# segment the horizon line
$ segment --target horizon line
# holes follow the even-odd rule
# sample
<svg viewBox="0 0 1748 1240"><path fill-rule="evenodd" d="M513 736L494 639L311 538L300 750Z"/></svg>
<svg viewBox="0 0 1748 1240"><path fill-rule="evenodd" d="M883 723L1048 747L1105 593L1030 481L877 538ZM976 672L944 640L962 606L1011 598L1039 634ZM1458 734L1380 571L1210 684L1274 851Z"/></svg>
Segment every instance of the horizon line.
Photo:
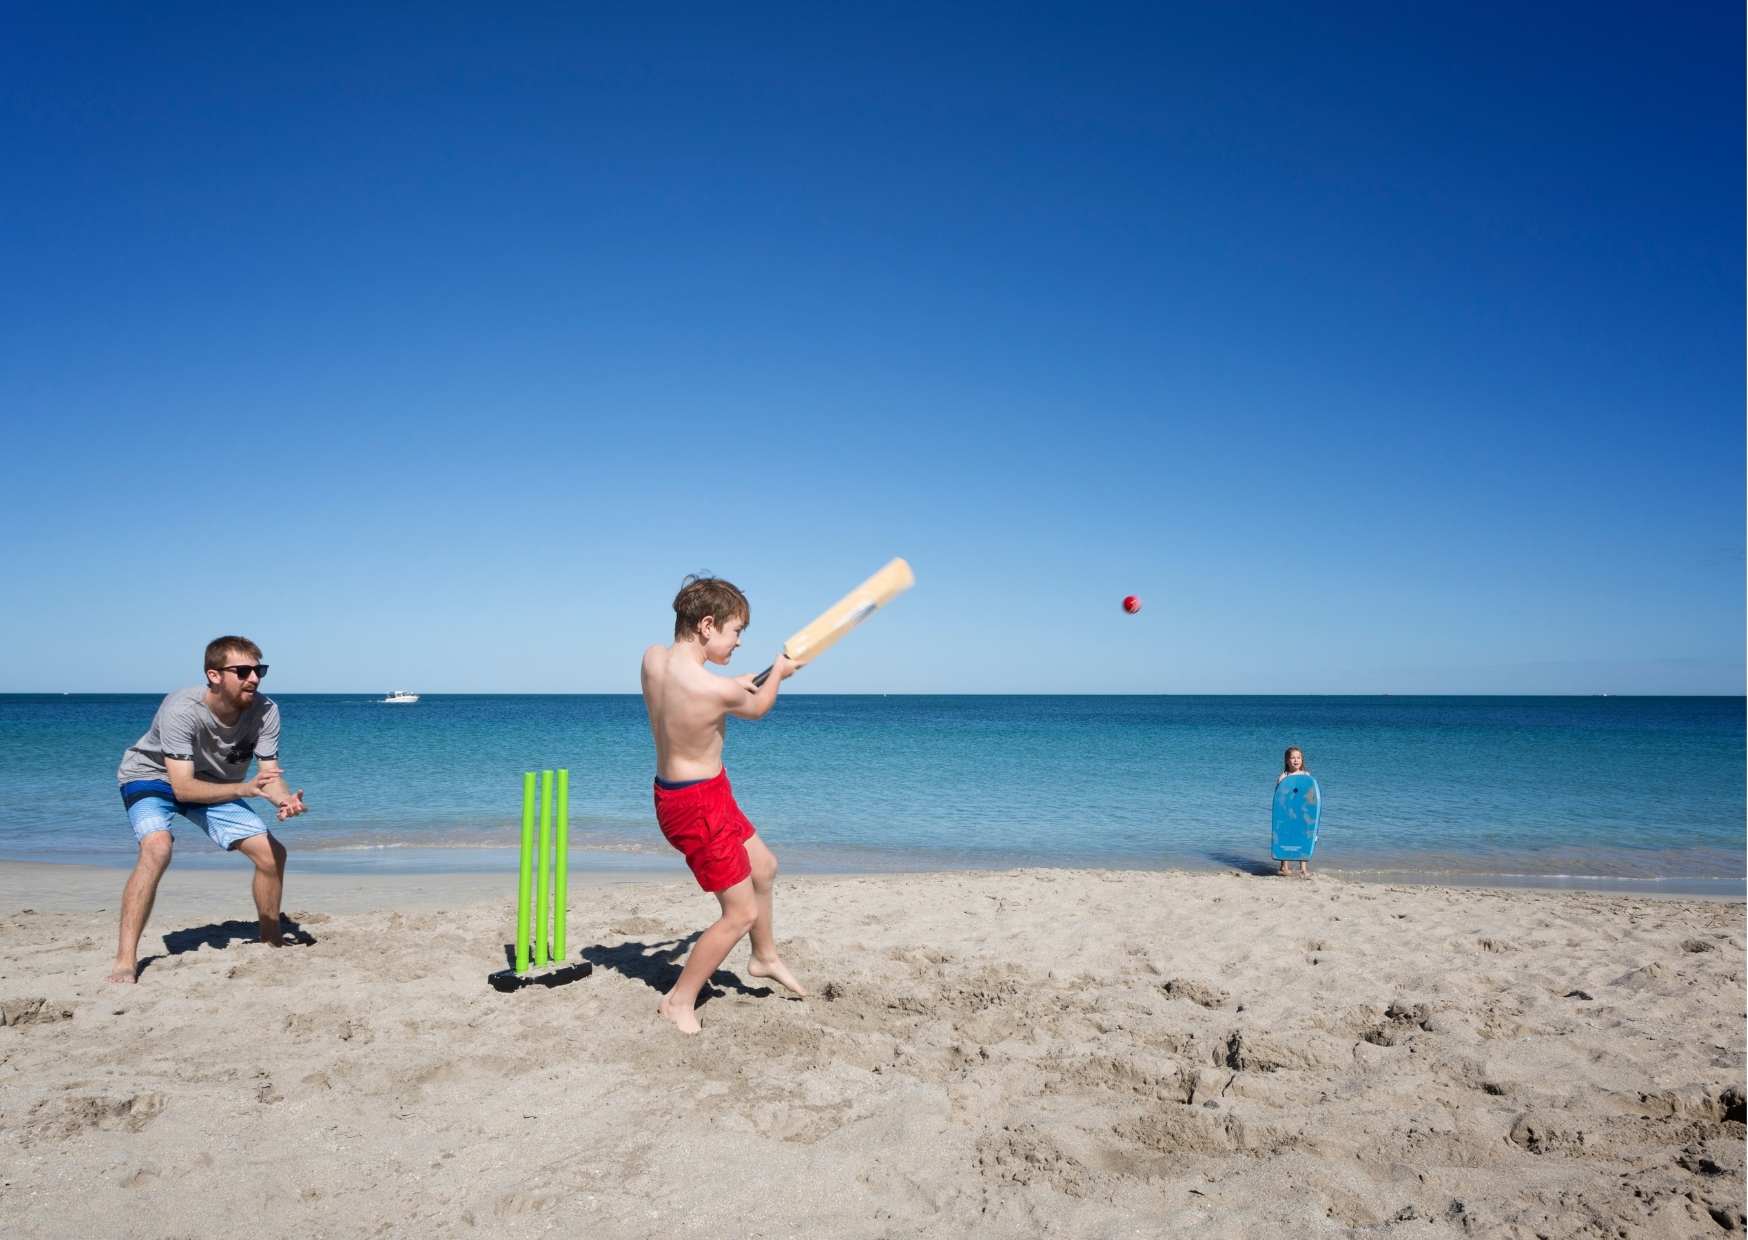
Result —
<svg viewBox="0 0 1748 1240"><path fill-rule="evenodd" d="M1483 690L1409 689L1391 690L1298 692L1276 692L1225 690L1132 691L990 691L896 690L784 691L783 697L1270 697L1534 697L1561 698L1748 698L1748 692ZM419 692L418 697L492 697L515 696L542 697L641 697L641 691L432 690ZM176 690L139 689L23 690L0 689L0 697L160 696ZM366 697L382 703L378 689L340 690L298 689L266 694L270 697L325 696Z"/></svg>

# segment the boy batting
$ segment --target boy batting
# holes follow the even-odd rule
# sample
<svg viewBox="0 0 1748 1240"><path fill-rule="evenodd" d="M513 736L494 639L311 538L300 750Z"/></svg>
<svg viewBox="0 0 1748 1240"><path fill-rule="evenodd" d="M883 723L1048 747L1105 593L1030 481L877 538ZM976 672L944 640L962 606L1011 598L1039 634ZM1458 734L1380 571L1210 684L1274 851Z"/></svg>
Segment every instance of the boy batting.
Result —
<svg viewBox="0 0 1748 1240"><path fill-rule="evenodd" d="M708 671L705 664L727 666L750 619L750 608L741 590L719 578L688 578L674 600L674 643L649 647L642 658L641 683L656 751L655 812L665 838L683 854L701 888L719 900L720 917L700 935L678 979L659 1004L658 1013L686 1034L700 1032L695 1006L701 988L743 937L751 937L750 975L775 981L799 997L807 993L779 957L773 932L772 891L778 862L736 803L721 757L727 716L758 720L773 707L781 684L799 665L779 652L760 686L749 676L728 678Z"/></svg>

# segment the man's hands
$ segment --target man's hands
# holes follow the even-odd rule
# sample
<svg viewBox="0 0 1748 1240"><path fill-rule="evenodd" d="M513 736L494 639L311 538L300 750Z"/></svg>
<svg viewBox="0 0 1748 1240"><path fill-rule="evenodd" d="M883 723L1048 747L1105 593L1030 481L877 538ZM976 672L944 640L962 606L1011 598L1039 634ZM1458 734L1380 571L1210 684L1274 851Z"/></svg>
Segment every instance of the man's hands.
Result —
<svg viewBox="0 0 1748 1240"><path fill-rule="evenodd" d="M264 759L253 776L236 783L224 783L201 780L194 777L192 761L166 757L165 762L166 772L175 797L190 804L211 805L243 797L262 797L276 806L278 821L283 821L307 812L302 790L294 792L286 786L283 770L276 761Z"/></svg>
<svg viewBox="0 0 1748 1240"><path fill-rule="evenodd" d="M244 795L259 796L275 804L277 808L277 820L281 822L304 813L308 810L303 801L303 790L290 791L284 781L284 770L274 764L258 770L254 778L244 785L250 790Z"/></svg>

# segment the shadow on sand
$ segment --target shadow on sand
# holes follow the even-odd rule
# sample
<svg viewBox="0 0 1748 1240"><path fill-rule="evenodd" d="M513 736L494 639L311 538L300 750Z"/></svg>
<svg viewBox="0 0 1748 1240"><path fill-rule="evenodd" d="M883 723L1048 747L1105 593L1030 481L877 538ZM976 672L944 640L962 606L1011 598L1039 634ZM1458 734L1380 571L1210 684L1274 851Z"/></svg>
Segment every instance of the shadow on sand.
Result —
<svg viewBox="0 0 1748 1240"><path fill-rule="evenodd" d="M584 948L580 956L591 964L642 982L663 995L677 982L683 967L683 958L702 932L695 932L683 938L659 943L627 942L613 946L597 945ZM725 990L753 997L766 997L774 993L770 986L749 987L730 971L718 968L701 991L696 1006L701 1007L707 999Z"/></svg>
<svg viewBox="0 0 1748 1240"><path fill-rule="evenodd" d="M165 952L140 958L136 968L136 978L157 961L207 947L222 950L238 943L259 942L261 929L257 921L230 920L166 932L162 937ZM282 913L280 920L281 931L287 946L308 946L318 941L297 922Z"/></svg>
<svg viewBox="0 0 1748 1240"><path fill-rule="evenodd" d="M1253 856L1224 852L1207 852L1206 856L1222 866L1238 870L1253 876L1274 876L1277 870L1276 862L1260 860Z"/></svg>

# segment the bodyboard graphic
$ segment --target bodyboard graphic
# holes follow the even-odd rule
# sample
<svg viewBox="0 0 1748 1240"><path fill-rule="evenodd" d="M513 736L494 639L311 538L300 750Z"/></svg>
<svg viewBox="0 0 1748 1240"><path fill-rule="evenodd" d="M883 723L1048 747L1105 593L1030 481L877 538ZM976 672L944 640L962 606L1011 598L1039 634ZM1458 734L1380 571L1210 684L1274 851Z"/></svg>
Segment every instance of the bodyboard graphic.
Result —
<svg viewBox="0 0 1748 1240"><path fill-rule="evenodd" d="M1280 780L1275 788L1272 813L1272 855L1275 860L1309 860L1315 850L1320 809L1320 796L1317 781L1308 774L1294 774Z"/></svg>

